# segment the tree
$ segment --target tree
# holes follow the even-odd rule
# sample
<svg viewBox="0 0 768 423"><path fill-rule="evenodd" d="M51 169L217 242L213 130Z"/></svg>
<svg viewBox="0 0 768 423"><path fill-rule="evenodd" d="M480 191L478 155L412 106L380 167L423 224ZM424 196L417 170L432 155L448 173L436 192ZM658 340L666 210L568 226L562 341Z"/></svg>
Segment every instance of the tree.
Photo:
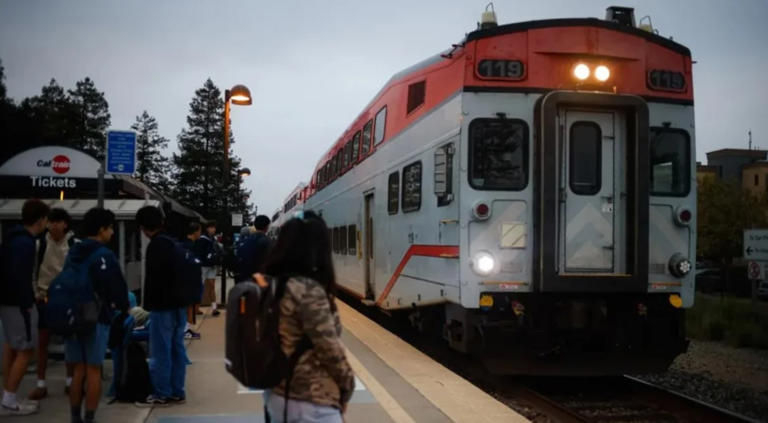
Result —
<svg viewBox="0 0 768 423"><path fill-rule="evenodd" d="M15 146L14 136L12 134L14 127L14 116L16 113L16 108L13 102L7 98L7 92L4 80L5 80L4 68L2 65L2 60L0 60L0 165L10 158L16 149Z"/></svg>
<svg viewBox="0 0 768 423"><path fill-rule="evenodd" d="M74 130L69 139L70 146L93 156L102 161L105 155L105 132L109 128L111 121L108 105L103 92L98 91L90 77L77 82L75 89L68 91L71 108L71 123Z"/></svg>
<svg viewBox="0 0 768 423"><path fill-rule="evenodd" d="M137 155L138 165L135 177L153 188L165 193L170 193L171 189L170 182L170 162L168 158L163 155L161 151L168 146L169 140L159 135L157 120L145 110L141 115L136 117L136 122L130 127L137 132Z"/></svg>
<svg viewBox="0 0 768 423"><path fill-rule="evenodd" d="M178 137L179 154L174 154L173 161L175 168L174 178L176 187L173 194L178 200L196 210L206 217L216 219L221 229L228 226L230 212L244 213L248 211L247 198L250 193L242 189L237 172L240 166L240 160L233 153L231 147L229 154L229 171L226 175L223 168L224 156L223 148L224 142L224 100L221 92L209 78L200 89L196 90L195 95L190 104L190 112L187 118L187 126ZM230 133L231 146L235 144Z"/></svg>
<svg viewBox="0 0 768 423"><path fill-rule="evenodd" d="M719 180L714 178L705 178L698 188L698 204L697 229L698 233L697 256L717 260L723 265L724 279L727 287L729 280L729 269L733 263L733 259L742 255L743 247L743 230L751 228L765 228L768 221L768 210L765 199L755 197L736 182Z"/></svg>
<svg viewBox="0 0 768 423"><path fill-rule="evenodd" d="M72 113L71 105L64 89L57 83L55 79L51 79L48 84L42 87L40 94L23 100L17 109L14 117L13 124L9 131L10 144L7 149L13 154L31 148L43 145L69 145L71 135L74 131L70 118Z"/></svg>

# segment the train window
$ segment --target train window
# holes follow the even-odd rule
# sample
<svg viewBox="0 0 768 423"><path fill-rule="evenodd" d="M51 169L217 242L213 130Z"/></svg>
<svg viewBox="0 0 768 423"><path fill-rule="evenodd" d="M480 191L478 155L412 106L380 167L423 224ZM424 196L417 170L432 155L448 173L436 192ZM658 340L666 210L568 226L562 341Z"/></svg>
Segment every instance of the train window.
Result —
<svg viewBox="0 0 768 423"><path fill-rule="evenodd" d="M333 237L332 244L333 248L332 248L334 253L339 253L340 249L340 243L339 238L340 232L338 227L335 227L332 229L333 233Z"/></svg>
<svg viewBox="0 0 768 423"><path fill-rule="evenodd" d="M353 140L348 141L348 145L350 144L352 145L351 150L351 154L352 156L351 161L354 165L357 161L359 156L359 139L355 139Z"/></svg>
<svg viewBox="0 0 768 423"><path fill-rule="evenodd" d="M344 148L344 163L345 163L344 167L345 169L351 166L353 162L352 159L352 145L351 143L347 143Z"/></svg>
<svg viewBox="0 0 768 423"><path fill-rule="evenodd" d="M453 163L452 163L454 152L453 142L436 149L434 157L434 191L437 196L438 207L449 205L453 198L452 189L452 185Z"/></svg>
<svg viewBox="0 0 768 423"><path fill-rule="evenodd" d="M347 227L342 225L339 229L339 254L346 254L347 252Z"/></svg>
<svg viewBox="0 0 768 423"><path fill-rule="evenodd" d="M394 172L389 175L388 182L388 213L391 215L398 213L399 203L399 172Z"/></svg>
<svg viewBox="0 0 768 423"><path fill-rule="evenodd" d="M368 152L372 151L371 142L371 136L373 121L369 120L365 125L362 134L362 142L364 151Z"/></svg>
<svg viewBox="0 0 768 423"><path fill-rule="evenodd" d="M333 179L331 162L330 160L326 163L325 178L325 183L326 185L330 183Z"/></svg>
<svg viewBox="0 0 768 423"><path fill-rule="evenodd" d="M602 182L601 178L602 162L602 135L600 127L594 122L584 121L574 122L570 129L570 147L569 180L570 189L573 193L581 195L594 195L600 191Z"/></svg>
<svg viewBox="0 0 768 423"><path fill-rule="evenodd" d="M386 121L387 107L383 106L376 115L375 120L374 143L376 146L383 141L385 134Z"/></svg>
<svg viewBox="0 0 768 423"><path fill-rule="evenodd" d="M425 95L426 81L421 81L408 85L407 111L408 115L421 105L424 104L425 99Z"/></svg>
<svg viewBox="0 0 768 423"><path fill-rule="evenodd" d="M528 127L524 121L517 119L501 119L482 118L471 121L469 128L469 182L472 187L479 190L522 190L527 186L528 170Z"/></svg>
<svg viewBox="0 0 768 423"><path fill-rule="evenodd" d="M348 239L347 244L347 251L349 255L357 255L357 242L356 225L348 225L347 235Z"/></svg>
<svg viewBox="0 0 768 423"><path fill-rule="evenodd" d="M316 174L315 183L316 186L315 187L316 190L320 188L321 182L321 172L319 169ZM273 221L275 220L274 218Z"/></svg>
<svg viewBox="0 0 768 423"><path fill-rule="evenodd" d="M340 171L339 173L343 172L347 167L349 163L348 156L346 153L346 147L341 147L338 153L339 157Z"/></svg>
<svg viewBox="0 0 768 423"><path fill-rule="evenodd" d="M360 155L360 159L362 160L368 153L370 149L370 145L367 145L363 144L359 147L361 148ZM354 135L353 142L359 143L361 139L361 131L359 131Z"/></svg>
<svg viewBox="0 0 768 423"><path fill-rule="evenodd" d="M690 190L690 169L691 163L690 140L689 134L685 130L662 127L651 127L650 153L651 175L651 194L662 196L687 196Z"/></svg>
<svg viewBox="0 0 768 423"><path fill-rule="evenodd" d="M404 213L416 211L420 210L421 200L421 189L422 165L421 160L404 167L402 181L403 181L402 198L402 209Z"/></svg>

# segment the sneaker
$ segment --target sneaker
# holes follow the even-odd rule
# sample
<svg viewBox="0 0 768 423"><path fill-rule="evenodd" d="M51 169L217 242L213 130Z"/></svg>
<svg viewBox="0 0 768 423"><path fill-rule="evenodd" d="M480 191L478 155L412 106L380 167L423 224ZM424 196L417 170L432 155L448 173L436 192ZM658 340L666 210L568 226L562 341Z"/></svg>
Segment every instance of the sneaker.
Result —
<svg viewBox="0 0 768 423"><path fill-rule="evenodd" d="M135 406L142 408L161 407L165 407L170 405L167 399L153 396L155 395L149 395L145 400L135 402Z"/></svg>
<svg viewBox="0 0 768 423"><path fill-rule="evenodd" d="M48 395L47 387L36 387L33 391L32 390L28 396L28 400L38 401L42 399L47 397Z"/></svg>
<svg viewBox="0 0 768 423"><path fill-rule="evenodd" d="M172 405L180 404L184 404L187 402L186 401L185 397L182 397L172 396L167 399L168 403Z"/></svg>
<svg viewBox="0 0 768 423"><path fill-rule="evenodd" d="M219 309L213 310L212 315L212 316L216 317L220 315L221 314L219 310L217 310Z"/></svg>
<svg viewBox="0 0 768 423"><path fill-rule="evenodd" d="M14 408L8 407L4 404L0 404L0 416L20 416L33 414L38 411L38 406L35 404L24 404L20 403Z"/></svg>
<svg viewBox="0 0 768 423"><path fill-rule="evenodd" d="M201 337L200 333L198 332L196 332L191 329L187 329L185 332L184 337L186 339L200 339Z"/></svg>

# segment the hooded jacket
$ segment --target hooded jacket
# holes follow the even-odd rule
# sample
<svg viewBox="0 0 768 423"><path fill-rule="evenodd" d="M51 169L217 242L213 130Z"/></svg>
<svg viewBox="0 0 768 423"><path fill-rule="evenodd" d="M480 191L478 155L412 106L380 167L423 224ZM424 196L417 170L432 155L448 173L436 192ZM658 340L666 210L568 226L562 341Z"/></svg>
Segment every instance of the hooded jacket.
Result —
<svg viewBox="0 0 768 423"><path fill-rule="evenodd" d="M4 237L0 251L0 305L17 306L24 308L31 308L35 300L34 282L36 250L36 239L24 226L18 225L10 229Z"/></svg>
<svg viewBox="0 0 768 423"><path fill-rule="evenodd" d="M129 306L127 285L116 257L110 249L104 249L98 253L97 258L89 270L93 290L102 303L98 322L105 324L110 324L115 310L123 312L127 311ZM75 244L70 248L67 259L75 263L82 263L98 248L104 245L96 240L86 239L81 242Z"/></svg>
<svg viewBox="0 0 768 423"><path fill-rule="evenodd" d="M172 266L175 246L168 236L165 232L159 232L152 237L146 249L145 264L145 280L144 309L151 311L173 310L181 307L174 295L173 288L174 270Z"/></svg>

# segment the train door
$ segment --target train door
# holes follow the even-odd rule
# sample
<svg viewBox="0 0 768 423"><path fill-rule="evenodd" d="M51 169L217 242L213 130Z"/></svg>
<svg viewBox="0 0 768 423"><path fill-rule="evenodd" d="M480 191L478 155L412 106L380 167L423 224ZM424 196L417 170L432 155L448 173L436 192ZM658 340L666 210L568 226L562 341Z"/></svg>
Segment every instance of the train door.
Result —
<svg viewBox="0 0 768 423"><path fill-rule="evenodd" d="M558 116L560 123L559 234L559 273L600 273L615 274L624 272L622 225L623 193L625 173L623 166L623 139L617 127L619 115L613 112L562 109Z"/></svg>
<svg viewBox="0 0 768 423"><path fill-rule="evenodd" d="M373 238L374 232L373 226L374 196L373 192L365 195L364 200L364 240L363 251L365 274L365 293L366 299L375 300L374 281L374 242Z"/></svg>

